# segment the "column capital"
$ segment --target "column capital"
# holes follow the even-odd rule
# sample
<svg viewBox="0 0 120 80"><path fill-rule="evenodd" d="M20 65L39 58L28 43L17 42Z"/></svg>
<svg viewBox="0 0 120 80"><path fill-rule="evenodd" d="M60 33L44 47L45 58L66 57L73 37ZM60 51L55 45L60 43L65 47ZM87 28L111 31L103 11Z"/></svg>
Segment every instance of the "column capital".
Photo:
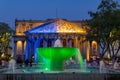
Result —
<svg viewBox="0 0 120 80"><path fill-rule="evenodd" d="M17 43L17 41L14 41L14 43Z"/></svg>
<svg viewBox="0 0 120 80"><path fill-rule="evenodd" d="M23 44L25 41L22 41Z"/></svg>

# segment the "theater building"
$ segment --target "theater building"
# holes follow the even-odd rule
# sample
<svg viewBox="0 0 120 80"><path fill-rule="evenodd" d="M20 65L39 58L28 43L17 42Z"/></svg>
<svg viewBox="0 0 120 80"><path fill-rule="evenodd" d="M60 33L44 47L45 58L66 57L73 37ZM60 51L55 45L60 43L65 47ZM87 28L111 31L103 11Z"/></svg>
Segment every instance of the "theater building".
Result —
<svg viewBox="0 0 120 80"><path fill-rule="evenodd" d="M79 48L80 52L84 58L85 58L89 59L90 55L97 55L98 53L97 44L94 40L92 43L90 43L87 41L85 41L85 38L87 33L85 29L87 27L89 27L87 23L84 21L72 21L64 20L57 18L56 19L40 20L15 20L15 27L14 44L14 55L16 58L17 59L21 58L23 60L27 59L31 59L34 58L34 63L36 60L36 48L43 47L53 47L54 43L56 39L60 38L63 44L63 47L74 47Z"/></svg>

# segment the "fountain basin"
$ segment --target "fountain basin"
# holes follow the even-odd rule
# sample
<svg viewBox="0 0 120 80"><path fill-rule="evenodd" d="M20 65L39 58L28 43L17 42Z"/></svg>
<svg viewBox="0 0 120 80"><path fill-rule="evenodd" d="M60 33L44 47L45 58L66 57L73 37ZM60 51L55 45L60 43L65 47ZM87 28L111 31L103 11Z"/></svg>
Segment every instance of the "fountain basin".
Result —
<svg viewBox="0 0 120 80"><path fill-rule="evenodd" d="M46 63L46 68L44 69L55 70L64 70L64 62L67 58L68 59L78 53L78 48L70 48L58 47L54 47L52 48L37 48L37 56L42 56L46 61L45 65Z"/></svg>

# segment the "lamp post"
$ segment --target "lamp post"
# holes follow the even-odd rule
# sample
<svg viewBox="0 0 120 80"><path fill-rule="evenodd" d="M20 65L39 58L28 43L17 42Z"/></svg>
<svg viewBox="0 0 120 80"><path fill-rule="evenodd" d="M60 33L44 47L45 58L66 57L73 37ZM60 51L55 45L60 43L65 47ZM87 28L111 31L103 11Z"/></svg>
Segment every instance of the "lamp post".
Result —
<svg viewBox="0 0 120 80"><path fill-rule="evenodd" d="M2 55L1 56L2 59L5 58L5 50L3 48L1 51Z"/></svg>

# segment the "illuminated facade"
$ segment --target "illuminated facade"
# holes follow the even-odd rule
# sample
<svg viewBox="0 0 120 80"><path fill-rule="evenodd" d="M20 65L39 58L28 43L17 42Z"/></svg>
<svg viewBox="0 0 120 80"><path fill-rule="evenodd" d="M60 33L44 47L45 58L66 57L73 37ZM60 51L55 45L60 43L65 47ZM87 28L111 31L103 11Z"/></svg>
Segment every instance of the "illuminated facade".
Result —
<svg viewBox="0 0 120 80"><path fill-rule="evenodd" d="M96 47L97 47L97 43L93 42L91 46L93 46L95 47L90 47L89 42L87 42L87 41L83 43L82 40L84 40L87 33L86 32L85 27L89 27L88 26L85 21L71 21L58 19L55 19L51 20L43 20L45 21L39 20L16 20L15 23L15 32L16 30L14 37L14 56L18 57L21 56L23 60L26 59L31 59L33 56L35 61L36 54L35 49L39 47L53 47L54 43L57 38L60 38L62 41L64 47L76 47L80 49L82 55L88 59L89 59L90 53L91 52L90 49L92 48L92 50L98 48L93 48ZM97 54L97 51L93 53L96 54Z"/></svg>

